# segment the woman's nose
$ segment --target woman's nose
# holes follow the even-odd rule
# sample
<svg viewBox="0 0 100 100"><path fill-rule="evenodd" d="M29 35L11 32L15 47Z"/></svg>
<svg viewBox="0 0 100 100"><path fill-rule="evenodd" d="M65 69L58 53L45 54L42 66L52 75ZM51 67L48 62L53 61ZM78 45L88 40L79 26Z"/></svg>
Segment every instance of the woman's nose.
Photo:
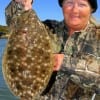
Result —
<svg viewBox="0 0 100 100"><path fill-rule="evenodd" d="M72 7L72 12L78 12L80 8L79 7L78 3L74 3Z"/></svg>

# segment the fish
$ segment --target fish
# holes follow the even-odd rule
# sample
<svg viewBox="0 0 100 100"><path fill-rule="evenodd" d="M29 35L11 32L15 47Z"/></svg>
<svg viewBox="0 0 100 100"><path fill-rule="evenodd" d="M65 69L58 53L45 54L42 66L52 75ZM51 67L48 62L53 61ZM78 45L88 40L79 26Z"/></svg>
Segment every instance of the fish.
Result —
<svg viewBox="0 0 100 100"><path fill-rule="evenodd" d="M47 85L49 81L53 71L54 61L53 52L51 43L51 39L49 35L49 33L46 29L44 24L40 21L36 14L34 10L27 10L29 11L24 11L20 14L12 19L12 20L10 28L11 29L10 31L11 33L8 39L8 41L5 48L2 60L2 68L4 79L7 85L11 91L14 95L19 97L22 100L35 100L40 97L41 93L43 92Z"/></svg>

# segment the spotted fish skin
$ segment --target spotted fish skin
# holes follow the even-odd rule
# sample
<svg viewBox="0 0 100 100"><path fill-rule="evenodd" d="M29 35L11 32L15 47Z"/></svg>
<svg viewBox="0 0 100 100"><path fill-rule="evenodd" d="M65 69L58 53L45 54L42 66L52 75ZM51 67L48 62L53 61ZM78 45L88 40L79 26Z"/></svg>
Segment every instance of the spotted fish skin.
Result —
<svg viewBox="0 0 100 100"><path fill-rule="evenodd" d="M3 61L3 73L5 80L8 85L8 86L13 93L14 95L18 96L23 100L35 100L42 92L46 87L46 85L47 85L53 70L53 55L50 42L51 40L49 37L47 30L46 30L44 25L40 22L33 9L28 11L25 11L16 18L16 21L14 18L14 24L12 24L12 28L11 32L12 32L8 40L8 42L6 48L4 52Z"/></svg>

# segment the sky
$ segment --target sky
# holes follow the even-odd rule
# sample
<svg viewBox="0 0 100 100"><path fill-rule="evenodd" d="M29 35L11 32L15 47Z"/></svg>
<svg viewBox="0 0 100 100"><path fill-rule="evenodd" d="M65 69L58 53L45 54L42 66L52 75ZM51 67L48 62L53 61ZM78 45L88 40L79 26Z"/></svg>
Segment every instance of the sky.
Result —
<svg viewBox="0 0 100 100"><path fill-rule="evenodd" d="M58 4L58 0L34 0L33 7L33 8L36 12L38 16L40 19L41 20L52 19L57 20L61 21L59 20L63 20L63 17L62 10L59 6ZM7 7L7 6L10 2L12 0L2 0L4 1L0 0L0 25L6 25L5 18L5 7ZM93 16L98 20L96 21L100 22L100 6L98 6L98 8L96 12L96 13L93 14ZM100 0L96 0L98 1L98 5L100 5Z"/></svg>

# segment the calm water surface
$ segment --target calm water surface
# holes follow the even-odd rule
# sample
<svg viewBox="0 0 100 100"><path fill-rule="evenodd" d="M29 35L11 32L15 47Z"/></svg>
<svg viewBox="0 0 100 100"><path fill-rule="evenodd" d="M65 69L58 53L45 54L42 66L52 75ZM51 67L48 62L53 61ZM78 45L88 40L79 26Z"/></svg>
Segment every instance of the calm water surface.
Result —
<svg viewBox="0 0 100 100"><path fill-rule="evenodd" d="M7 40L5 39L0 39L0 100L20 100L14 96L10 91L7 86L3 78L2 71L2 58L5 46L6 46Z"/></svg>

